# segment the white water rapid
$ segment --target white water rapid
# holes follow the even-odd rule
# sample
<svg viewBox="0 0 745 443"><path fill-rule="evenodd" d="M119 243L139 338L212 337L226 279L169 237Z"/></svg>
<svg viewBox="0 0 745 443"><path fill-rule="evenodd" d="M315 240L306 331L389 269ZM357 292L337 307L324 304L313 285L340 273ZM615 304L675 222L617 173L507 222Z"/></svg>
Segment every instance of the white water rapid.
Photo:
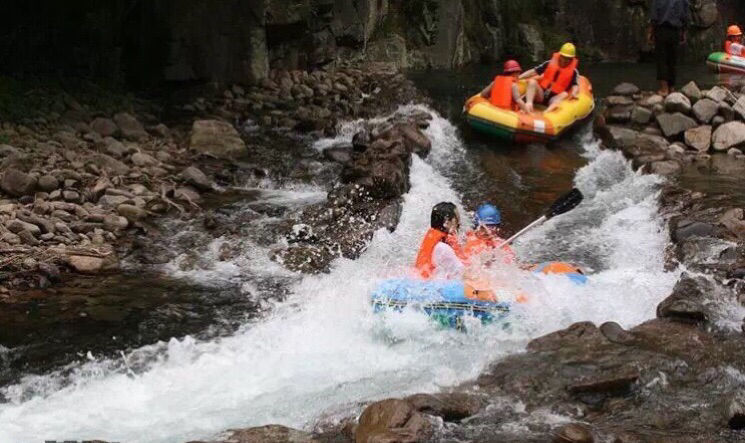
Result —
<svg viewBox="0 0 745 443"><path fill-rule="evenodd" d="M656 177L636 174L617 152L599 151L591 141L583 141L589 164L578 171L575 184L587 195L584 203L573 211L548 223L520 241L516 248L522 259L558 258L576 262L590 271L590 283L580 288L559 277L539 277L513 268L502 272L516 278L531 297L515 314L510 327L470 325L467 333L440 329L418 313L374 315L369 304L369 295L378 280L402 272L413 260L421 237L428 225L430 207L441 200L460 201L443 172L463 167L465 149L451 123L428 110L435 116L427 132L434 142L430 159L413 158L410 192L406 194L400 223L393 234L381 229L358 261L337 260L330 274L303 277L293 288L289 299L275 306L263 319L246 325L230 337L201 342L188 337L136 350L118 359L89 362L75 372L71 383L60 384L58 374L28 378L2 391L10 401L0 405L0 442L29 443L47 440L98 439L121 442L166 443L209 438L226 429L274 423L312 429L319 417L339 417L357 409L360 402L417 392L435 391L476 377L487 365L505 355L521 351L529 340L577 321L616 321L627 328L654 316L655 306L668 294L677 276L663 271L663 252L666 236L656 211ZM231 274L246 264L239 260L224 264ZM124 361L146 362L131 370Z"/></svg>

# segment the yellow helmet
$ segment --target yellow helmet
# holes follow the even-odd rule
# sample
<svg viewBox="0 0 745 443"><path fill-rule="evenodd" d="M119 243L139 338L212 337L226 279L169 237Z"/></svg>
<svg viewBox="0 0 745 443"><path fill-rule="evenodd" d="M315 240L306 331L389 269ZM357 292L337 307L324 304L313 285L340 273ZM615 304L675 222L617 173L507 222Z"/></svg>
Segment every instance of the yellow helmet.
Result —
<svg viewBox="0 0 745 443"><path fill-rule="evenodd" d="M576 48L574 44L570 43L566 43L561 47L560 51L560 55L570 58L572 58L576 57Z"/></svg>

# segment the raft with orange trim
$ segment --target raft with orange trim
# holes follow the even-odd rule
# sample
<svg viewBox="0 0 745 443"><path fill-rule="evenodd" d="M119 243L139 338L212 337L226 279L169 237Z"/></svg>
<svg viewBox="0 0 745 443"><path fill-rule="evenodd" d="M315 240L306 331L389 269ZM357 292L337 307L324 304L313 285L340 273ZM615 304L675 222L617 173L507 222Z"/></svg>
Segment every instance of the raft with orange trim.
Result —
<svg viewBox="0 0 745 443"><path fill-rule="evenodd" d="M707 60L707 65L714 71L720 73L728 73L745 75L745 57L730 55L724 52L716 52L711 54L710 54Z"/></svg>
<svg viewBox="0 0 745 443"><path fill-rule="evenodd" d="M575 125L589 117L592 113L595 106L591 83L586 77L580 75L579 82L580 91L577 98L563 100L555 109L548 113L542 112L546 108L542 106L536 106L537 111L529 114L519 112L494 106L486 99L477 94L467 101L466 119L470 126L479 131L498 138L518 143L541 142L547 142L557 139ZM525 91L525 80L520 80L520 90Z"/></svg>
<svg viewBox="0 0 745 443"><path fill-rule="evenodd" d="M486 291L487 296L483 296L483 291L477 291L460 281L444 280L391 279L380 283L373 293L371 302L375 313L389 311L400 312L407 308L424 313L442 325L457 328L462 328L464 317L473 317L486 324L504 319L510 312L512 302L504 301L514 294L503 294ZM574 284L582 285L586 283L587 279L580 269L575 266L561 262L548 262L537 265L532 269L534 273L566 275Z"/></svg>

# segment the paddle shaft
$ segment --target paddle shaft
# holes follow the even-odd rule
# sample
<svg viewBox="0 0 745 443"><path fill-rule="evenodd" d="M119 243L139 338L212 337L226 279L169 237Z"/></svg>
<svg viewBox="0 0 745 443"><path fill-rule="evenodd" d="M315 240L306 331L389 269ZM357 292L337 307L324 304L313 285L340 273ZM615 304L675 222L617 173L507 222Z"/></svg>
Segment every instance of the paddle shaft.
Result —
<svg viewBox="0 0 745 443"><path fill-rule="evenodd" d="M544 215L527 226L506 240L496 248L499 249L510 244L516 240L519 237L531 229L539 225L549 219Z"/></svg>

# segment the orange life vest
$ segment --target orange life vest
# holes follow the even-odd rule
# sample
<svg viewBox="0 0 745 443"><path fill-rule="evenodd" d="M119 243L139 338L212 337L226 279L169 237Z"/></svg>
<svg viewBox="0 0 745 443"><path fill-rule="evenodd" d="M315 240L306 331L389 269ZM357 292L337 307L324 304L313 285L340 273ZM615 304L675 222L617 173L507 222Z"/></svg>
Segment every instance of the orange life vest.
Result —
<svg viewBox="0 0 745 443"><path fill-rule="evenodd" d="M740 51L734 51L732 47L734 42L730 41L731 40L726 40L725 43L725 51L728 55L741 56L745 56L745 46L739 43L740 47Z"/></svg>
<svg viewBox="0 0 745 443"><path fill-rule="evenodd" d="M437 244L441 242L447 243L455 252L460 259L465 259L457 240L458 239L453 236L434 228L430 228L426 234L423 240L418 253L415 266L423 278L431 278L435 269L432 258L434 249Z"/></svg>
<svg viewBox="0 0 745 443"><path fill-rule="evenodd" d="M575 57L567 67L562 68L559 63L560 55L559 53L554 53L548 66L541 77L539 84L543 90L549 89L555 94L559 94L568 90L571 84L572 78L578 65L578 59Z"/></svg>
<svg viewBox="0 0 745 443"><path fill-rule="evenodd" d="M491 90L490 99L491 104L502 109L515 110L517 106L513 99L512 87L515 82L515 77L499 75L494 78Z"/></svg>
<svg viewBox="0 0 745 443"><path fill-rule="evenodd" d="M469 258L488 250L495 249L504 240L497 237L489 238L485 238L477 235L475 231L470 231L466 233L466 242L463 249L465 256ZM502 249L506 256L505 261L507 263L512 263L515 259L515 254L509 245L504 245Z"/></svg>

